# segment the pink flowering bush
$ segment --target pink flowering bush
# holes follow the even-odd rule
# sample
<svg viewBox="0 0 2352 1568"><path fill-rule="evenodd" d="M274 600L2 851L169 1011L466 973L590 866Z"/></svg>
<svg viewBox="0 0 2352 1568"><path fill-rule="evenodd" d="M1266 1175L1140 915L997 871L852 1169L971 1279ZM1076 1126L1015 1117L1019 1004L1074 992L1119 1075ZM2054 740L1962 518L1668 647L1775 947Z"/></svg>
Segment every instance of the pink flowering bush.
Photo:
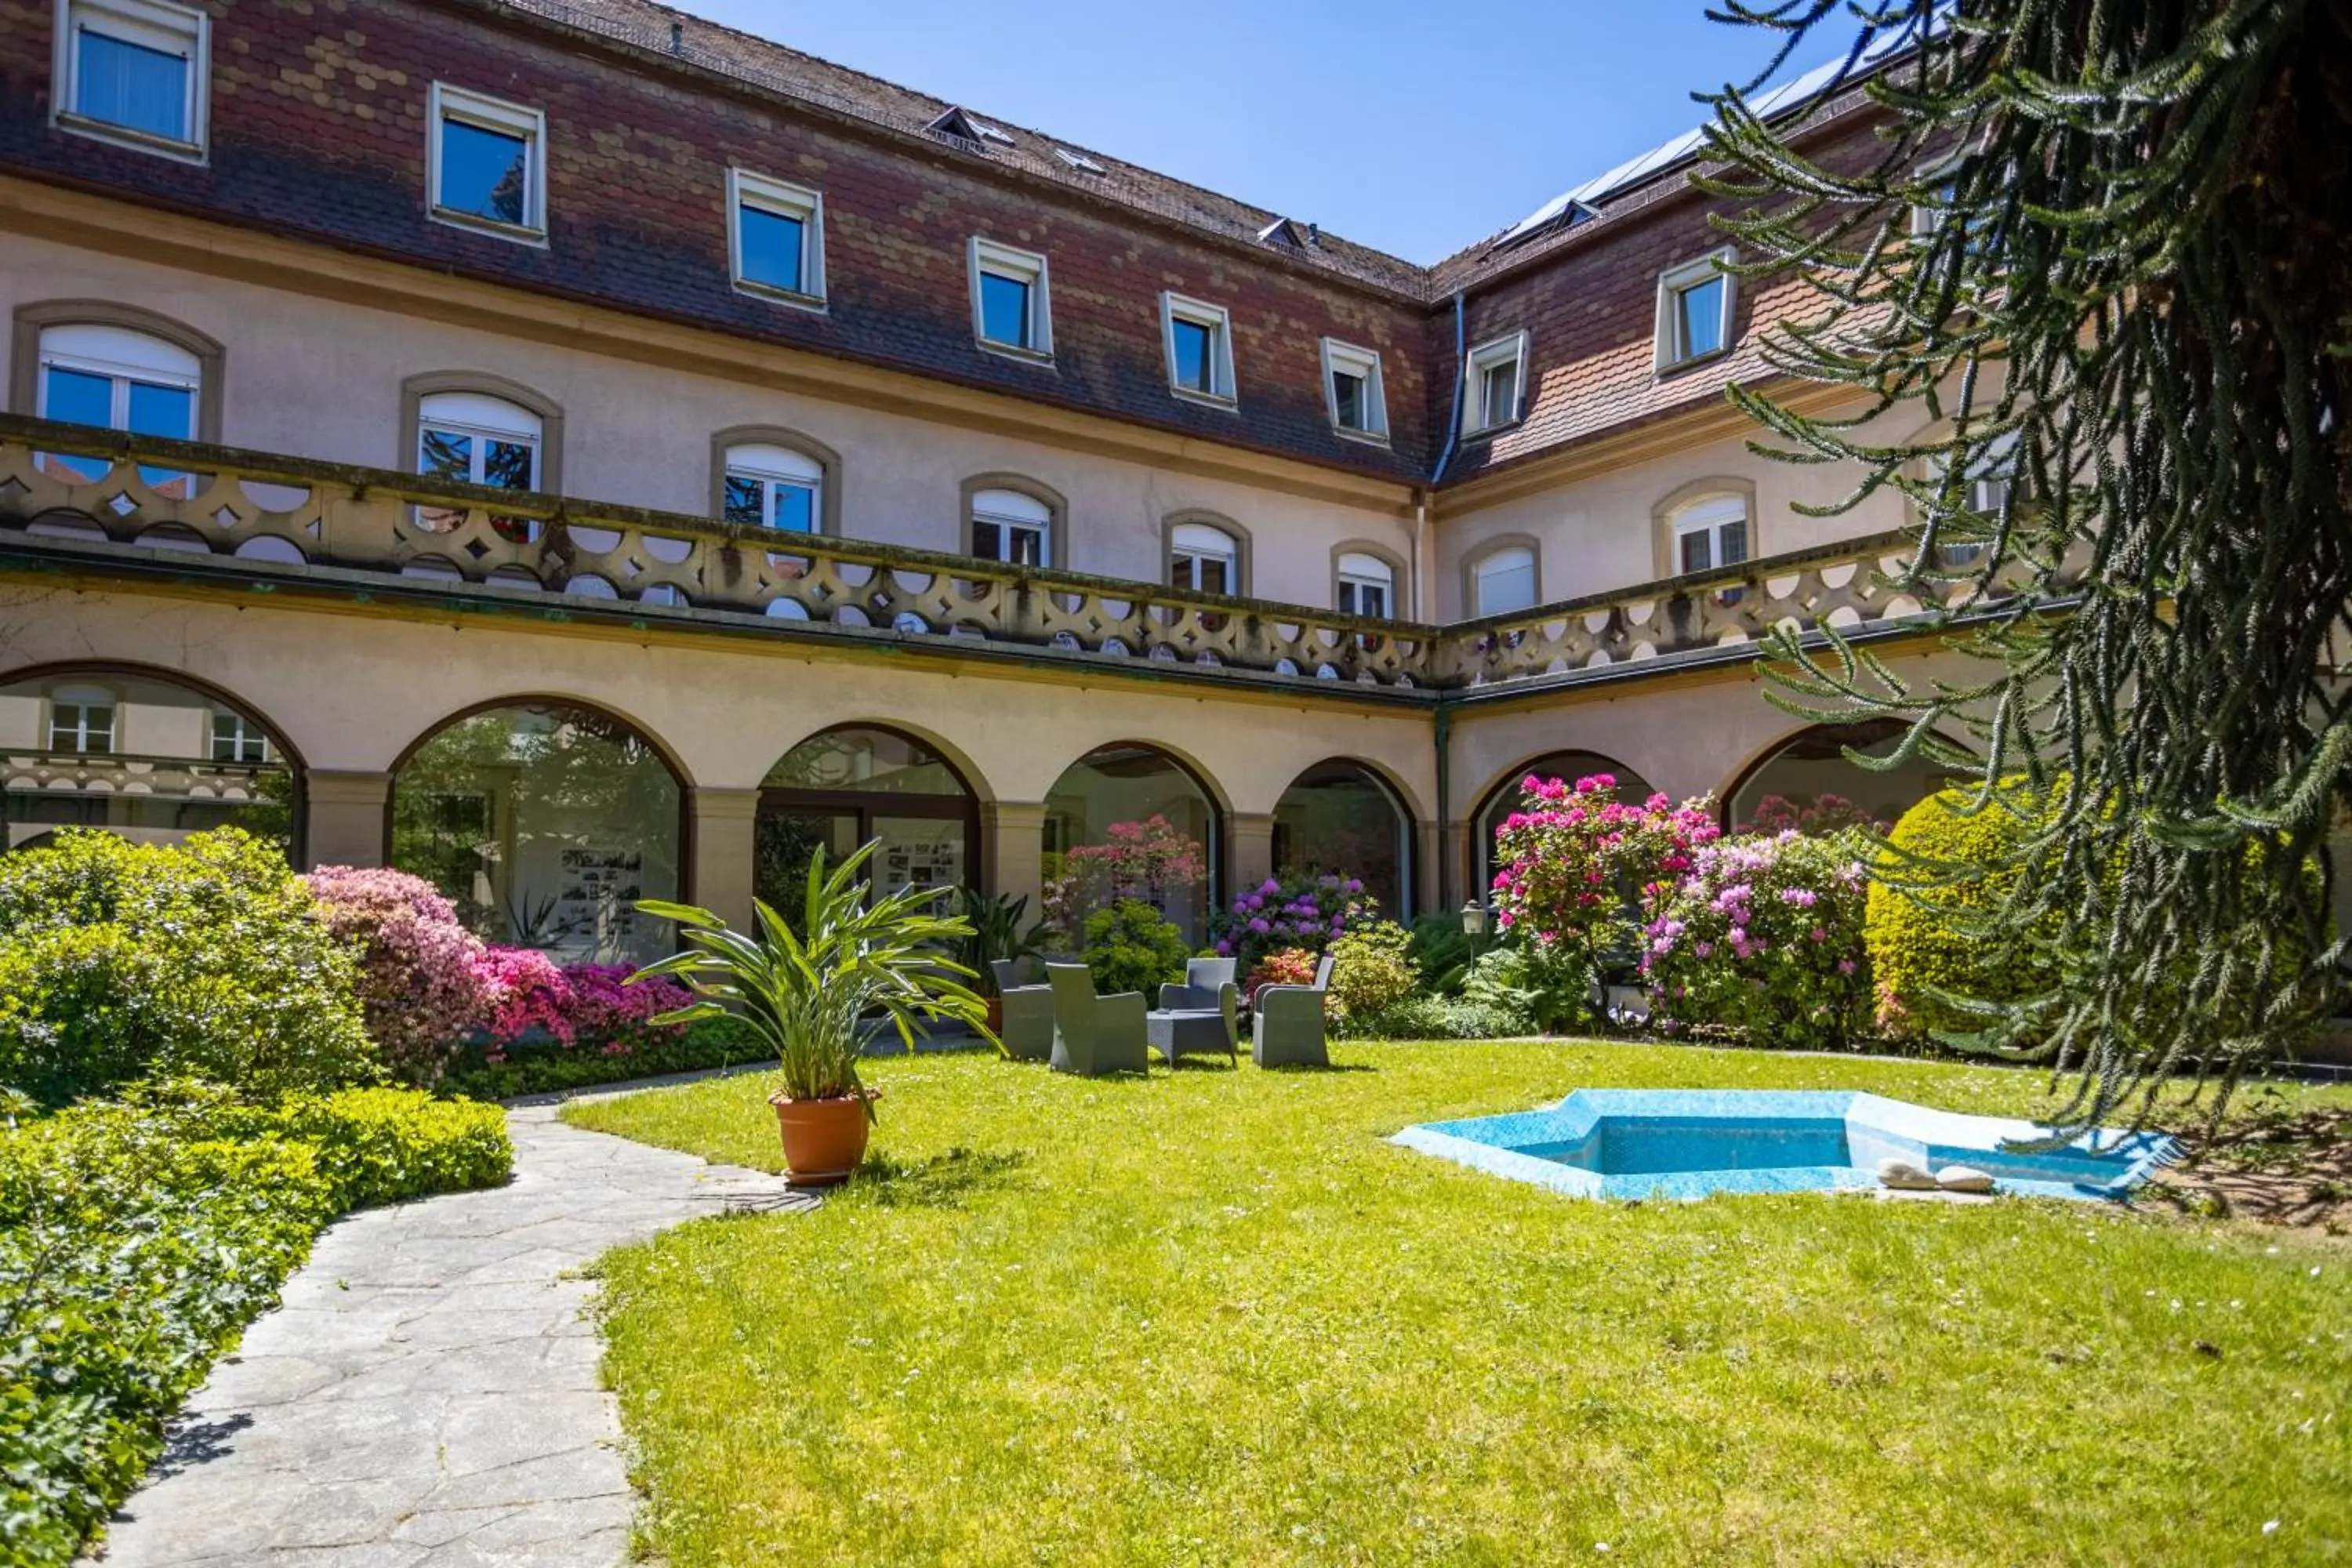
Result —
<svg viewBox="0 0 2352 1568"><path fill-rule="evenodd" d="M357 948L361 956L359 992L367 1030L390 1070L406 1081L436 1081L455 1045L487 1023L492 1001L490 976L485 967L485 945L462 924L449 900L421 878L389 868L324 866L303 879L326 910L329 928L336 937Z"/></svg>
<svg viewBox="0 0 2352 1568"><path fill-rule="evenodd" d="M1675 806L1661 793L1637 804L1619 800L1615 777L1601 773L1570 782L1529 776L1523 782L1521 803L1497 828L1490 899L1496 934L1527 952L1538 980L1580 1000L1588 982L1613 952L1633 952L1644 908L1692 870L1695 854L1718 836L1711 797L1698 797Z"/></svg>
<svg viewBox="0 0 2352 1568"><path fill-rule="evenodd" d="M1234 899L1230 908L1213 917L1212 931L1213 949L1219 955L1235 957L1245 973L1269 952L1296 949L1318 957L1344 934L1377 920L1377 902L1366 894L1360 879L1336 874L1294 873L1284 879L1269 879Z"/></svg>
<svg viewBox="0 0 2352 1568"><path fill-rule="evenodd" d="M483 973L491 999L483 1033L482 1061L495 1067L521 1045L551 1046L562 1050L593 1051L606 1057L627 1057L679 1034L684 1026L651 1024L655 1016L691 1005L692 997L681 984L665 979L624 985L634 967L584 963L559 966L541 951L492 946L485 951Z"/></svg>
<svg viewBox="0 0 2352 1568"><path fill-rule="evenodd" d="M1147 819L1108 825L1103 844L1078 846L1063 854L1060 871L1042 890L1042 908L1048 923L1073 936L1084 931L1088 915L1124 901L1139 900L1164 912L1173 891L1196 886L1206 875L1206 859L1202 847L1157 813Z"/></svg>
<svg viewBox="0 0 2352 1568"><path fill-rule="evenodd" d="M1769 794L1758 800L1752 821L1738 826L1740 833L1774 836L1790 829L1810 835L1832 835L1852 828L1867 828L1883 835L1890 830L1891 824L1874 818L1864 806L1834 792L1824 792L1802 803L1777 794Z"/></svg>
<svg viewBox="0 0 2352 1568"><path fill-rule="evenodd" d="M1727 1032L1753 1046L1785 1048L1842 1048L1867 1028L1874 1003L1863 942L1871 843L1856 831L1817 837L1787 827L1776 835L1734 837L1696 847L1688 873L1661 890L1643 930L1643 967L1653 989L1653 1022L1667 1033Z"/></svg>

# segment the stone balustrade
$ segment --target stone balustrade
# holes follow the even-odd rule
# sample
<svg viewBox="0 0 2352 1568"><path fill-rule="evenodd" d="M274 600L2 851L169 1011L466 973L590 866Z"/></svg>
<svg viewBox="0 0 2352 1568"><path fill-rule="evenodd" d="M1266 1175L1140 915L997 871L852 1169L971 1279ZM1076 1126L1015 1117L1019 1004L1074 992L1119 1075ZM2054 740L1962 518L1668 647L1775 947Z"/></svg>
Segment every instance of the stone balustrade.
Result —
<svg viewBox="0 0 2352 1568"><path fill-rule="evenodd" d="M677 514L473 486L413 475L0 416L0 545L14 552L131 569L208 573L337 591L464 600L476 608L847 638L975 656L1127 664L1134 674L1260 684L1343 682L1360 699L1423 702L1632 672L1645 662L1738 658L1774 624L1833 625L1851 636L1905 629L1937 591L1905 582L1912 543L1891 534L1438 628L826 536L768 531ZM1967 595L1958 584L1940 586L1955 605Z"/></svg>
<svg viewBox="0 0 2352 1568"><path fill-rule="evenodd" d="M272 797L269 782L285 774L283 767L270 763L236 763L173 757L10 750L0 752L0 790L248 805L268 803Z"/></svg>

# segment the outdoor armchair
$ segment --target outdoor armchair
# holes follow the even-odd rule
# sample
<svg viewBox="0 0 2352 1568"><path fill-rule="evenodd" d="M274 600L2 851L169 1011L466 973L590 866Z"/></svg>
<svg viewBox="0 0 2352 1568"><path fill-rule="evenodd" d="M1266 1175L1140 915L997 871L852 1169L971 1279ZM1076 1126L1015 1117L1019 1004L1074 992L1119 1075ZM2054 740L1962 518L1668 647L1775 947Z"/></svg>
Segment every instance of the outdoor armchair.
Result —
<svg viewBox="0 0 2352 1568"><path fill-rule="evenodd" d="M1328 953L1319 963L1310 985L1265 985L1257 992L1253 1031L1253 1059L1257 1067L1329 1065L1325 1033L1325 996L1334 961Z"/></svg>
<svg viewBox="0 0 2352 1568"><path fill-rule="evenodd" d="M1047 963L1046 970L1053 994L1055 1029L1050 1060L1054 1070L1092 1077L1116 1071L1148 1071L1149 1056L1146 999L1139 991L1097 997L1090 971L1082 964Z"/></svg>
<svg viewBox="0 0 2352 1568"><path fill-rule="evenodd" d="M1234 959L1194 959L1188 962L1185 982L1165 984L1160 988L1159 1007L1148 1015L1149 1043L1172 1065L1179 1055L1187 1050L1223 1051L1237 1060L1239 988L1233 979L1236 965Z"/></svg>
<svg viewBox="0 0 2352 1568"><path fill-rule="evenodd" d="M1021 1060L1046 1060L1052 1056L1055 1030L1055 1010L1052 988L1036 975L1040 966L1030 959L1008 960L991 960L990 967L1002 998L1002 1019L999 1034L1008 1056Z"/></svg>

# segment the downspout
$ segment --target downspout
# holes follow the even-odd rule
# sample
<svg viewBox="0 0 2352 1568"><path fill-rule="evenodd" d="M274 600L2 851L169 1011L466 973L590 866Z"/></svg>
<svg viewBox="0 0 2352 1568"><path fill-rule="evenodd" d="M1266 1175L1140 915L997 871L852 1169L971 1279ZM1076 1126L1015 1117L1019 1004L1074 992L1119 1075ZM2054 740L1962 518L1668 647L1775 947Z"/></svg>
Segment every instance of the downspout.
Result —
<svg viewBox="0 0 2352 1568"><path fill-rule="evenodd" d="M1449 851L1451 843L1450 752L1451 709L1444 689L1438 690L1434 731L1438 840L1436 845L1438 900L1436 912L1442 915L1452 909L1454 877ZM1465 292L1458 289L1454 295L1455 334L1455 367L1451 416L1446 438L1431 478L1416 508L1415 548L1417 556L1427 531L1428 500L1445 474L1458 441L1465 372ZM1431 619L1435 620L1433 590L1423 588L1430 597ZM1426 584L1429 579L1417 571L1416 582Z"/></svg>

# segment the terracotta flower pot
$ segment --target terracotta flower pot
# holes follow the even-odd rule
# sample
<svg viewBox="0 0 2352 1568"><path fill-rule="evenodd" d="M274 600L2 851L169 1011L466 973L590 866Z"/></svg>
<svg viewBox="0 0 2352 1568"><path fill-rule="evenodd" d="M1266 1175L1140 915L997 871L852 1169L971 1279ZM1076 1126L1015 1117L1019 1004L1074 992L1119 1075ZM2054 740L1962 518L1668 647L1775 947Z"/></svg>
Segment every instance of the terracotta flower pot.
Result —
<svg viewBox="0 0 2352 1568"><path fill-rule="evenodd" d="M868 1088L863 1100L855 1096L818 1100L792 1100L780 1094L770 1097L770 1103L777 1113L789 1180L795 1185L831 1185L846 1179L863 1162L871 1129L866 1101L879 1098L880 1090Z"/></svg>
<svg viewBox="0 0 2352 1568"><path fill-rule="evenodd" d="M1003 1002L1001 994L992 994L987 999L987 1026L992 1034L1001 1034L1003 1023Z"/></svg>

